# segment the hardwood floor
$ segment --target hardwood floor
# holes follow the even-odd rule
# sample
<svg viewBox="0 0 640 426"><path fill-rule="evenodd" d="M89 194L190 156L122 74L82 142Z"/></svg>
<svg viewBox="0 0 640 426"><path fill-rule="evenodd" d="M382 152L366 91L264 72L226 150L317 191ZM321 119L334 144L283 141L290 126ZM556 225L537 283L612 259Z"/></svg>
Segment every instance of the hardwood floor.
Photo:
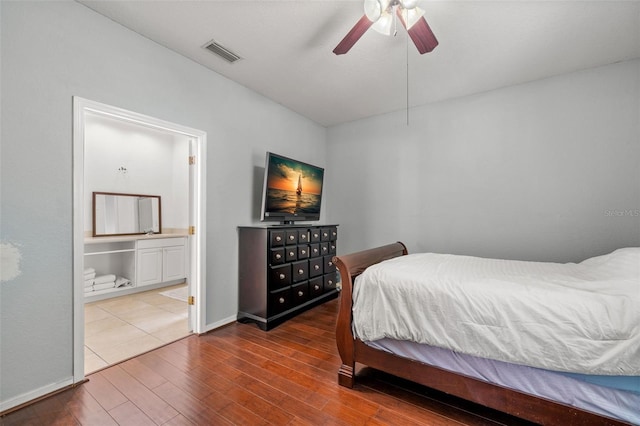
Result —
<svg viewBox="0 0 640 426"><path fill-rule="evenodd" d="M282 425L525 425L525 422L386 375L368 368L360 368L358 384L353 390L337 386L337 371L340 364L334 340L334 324L339 298L306 312L268 332L261 331L256 326L236 323L201 336L192 336L89 375L89 382L8 414L2 418L2 425L217 425L237 424L258 425L274 424Z"/></svg>

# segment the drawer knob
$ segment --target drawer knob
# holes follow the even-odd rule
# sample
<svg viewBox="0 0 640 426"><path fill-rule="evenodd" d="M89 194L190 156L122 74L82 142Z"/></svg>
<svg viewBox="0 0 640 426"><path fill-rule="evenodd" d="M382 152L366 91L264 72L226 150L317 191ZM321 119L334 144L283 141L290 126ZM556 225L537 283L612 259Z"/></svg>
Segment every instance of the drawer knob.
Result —
<svg viewBox="0 0 640 426"><path fill-rule="evenodd" d="M332 234L334 237L337 236L337 232L334 231Z"/></svg>
<svg viewBox="0 0 640 426"><path fill-rule="evenodd" d="M280 304L283 304L285 301L286 300L282 297L280 297L278 301L279 301Z"/></svg>
<svg viewBox="0 0 640 426"><path fill-rule="evenodd" d="M329 249L325 246L322 247L323 251L325 251L325 252Z"/></svg>
<svg viewBox="0 0 640 426"><path fill-rule="evenodd" d="M289 240L293 241L295 238L295 236L294 235L290 235L289 238Z"/></svg>
<svg viewBox="0 0 640 426"><path fill-rule="evenodd" d="M324 232L326 233L323 233L323 236L326 237L328 236L328 233Z"/></svg>
<svg viewBox="0 0 640 426"><path fill-rule="evenodd" d="M280 275L279 273L279 277L282 281L283 280L286 278L285 274L281 273Z"/></svg>
<svg viewBox="0 0 640 426"><path fill-rule="evenodd" d="M328 284L331 285L333 285L333 281L332 280L328 280Z"/></svg>
<svg viewBox="0 0 640 426"><path fill-rule="evenodd" d="M307 237L306 234L302 234L300 237L301 240L306 240Z"/></svg>
<svg viewBox="0 0 640 426"><path fill-rule="evenodd" d="M330 260L328 263L329 268L330 267L334 265L333 264Z"/></svg>
<svg viewBox="0 0 640 426"><path fill-rule="evenodd" d="M298 291L298 296L301 297L305 294L301 291Z"/></svg>
<svg viewBox="0 0 640 426"><path fill-rule="evenodd" d="M299 269L298 271L299 275L303 275L304 273L304 269Z"/></svg>
<svg viewBox="0 0 640 426"><path fill-rule="evenodd" d="M318 253L318 249L316 248L314 248L313 251L314 253Z"/></svg>
<svg viewBox="0 0 640 426"><path fill-rule="evenodd" d="M275 239L276 241L280 242L282 240L281 236L276 236Z"/></svg>
<svg viewBox="0 0 640 426"><path fill-rule="evenodd" d="M282 257L280 253L276 253L278 254L275 254L275 258L278 260L282 258L280 257Z"/></svg>
<svg viewBox="0 0 640 426"><path fill-rule="evenodd" d="M319 285L315 284L317 285L314 285L314 289L317 290L321 289L320 288Z"/></svg>
<svg viewBox="0 0 640 426"><path fill-rule="evenodd" d="M333 244L331 247L332 250L335 250L336 248L335 244L334 246Z"/></svg>
<svg viewBox="0 0 640 426"><path fill-rule="evenodd" d="M291 251L290 250L289 254L291 257L295 256L295 252Z"/></svg>
<svg viewBox="0 0 640 426"><path fill-rule="evenodd" d="M319 265L314 265L314 269L317 270L321 269L320 268Z"/></svg>
<svg viewBox="0 0 640 426"><path fill-rule="evenodd" d="M315 233L313 234L314 238L316 238L320 235L316 233Z"/></svg>
<svg viewBox="0 0 640 426"><path fill-rule="evenodd" d="M306 250L302 249L304 250L301 250L301 254L305 255L306 254Z"/></svg>

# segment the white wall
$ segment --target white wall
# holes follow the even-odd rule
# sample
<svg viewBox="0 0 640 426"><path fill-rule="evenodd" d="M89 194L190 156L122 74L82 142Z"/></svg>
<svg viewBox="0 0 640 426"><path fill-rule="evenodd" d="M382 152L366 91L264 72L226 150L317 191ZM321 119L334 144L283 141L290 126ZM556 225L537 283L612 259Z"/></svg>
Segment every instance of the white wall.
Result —
<svg viewBox="0 0 640 426"><path fill-rule="evenodd" d="M331 210L327 220L341 223L339 252L344 253L398 240L405 242L410 252L433 251L530 260L577 261L624 246L640 246L640 60L634 60L411 109L407 127L405 111L357 121L328 130L328 155Z"/></svg>
<svg viewBox="0 0 640 426"><path fill-rule="evenodd" d="M1 26L1 181L1 234L3 251L19 262L0 283L0 399L3 408L25 397L32 397L58 386L72 377L72 240L73 220L72 131L72 97L77 96L202 130L207 132L207 324L235 318L237 311L237 226L255 223L255 173L263 167L265 151L270 150L322 166L325 162L325 129L269 100L210 71L132 32L73 1L49 2L1 2L0 6Z"/></svg>
<svg viewBox="0 0 640 426"><path fill-rule="evenodd" d="M188 168L189 138L157 130L95 114L87 114L85 125L85 164L84 227L85 231L92 231L92 195L93 191L153 195L161 195L162 228L188 228L188 210L189 172Z"/></svg>

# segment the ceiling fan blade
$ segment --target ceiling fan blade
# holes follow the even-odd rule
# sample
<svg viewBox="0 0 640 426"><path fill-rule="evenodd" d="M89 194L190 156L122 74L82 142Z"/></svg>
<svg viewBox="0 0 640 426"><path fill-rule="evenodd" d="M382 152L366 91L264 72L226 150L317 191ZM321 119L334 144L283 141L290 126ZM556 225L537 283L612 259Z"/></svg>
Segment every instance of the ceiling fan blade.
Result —
<svg viewBox="0 0 640 426"><path fill-rule="evenodd" d="M333 51L336 55L346 54L351 48L361 37L369 28L373 23L373 22L368 19L366 15L363 15L362 17L347 34L343 39L336 47Z"/></svg>
<svg viewBox="0 0 640 426"><path fill-rule="evenodd" d="M421 17L412 27L407 30L409 35L414 43L420 54L431 52L438 44L437 40L424 17ZM406 29L406 24L400 8L397 8L397 14Z"/></svg>

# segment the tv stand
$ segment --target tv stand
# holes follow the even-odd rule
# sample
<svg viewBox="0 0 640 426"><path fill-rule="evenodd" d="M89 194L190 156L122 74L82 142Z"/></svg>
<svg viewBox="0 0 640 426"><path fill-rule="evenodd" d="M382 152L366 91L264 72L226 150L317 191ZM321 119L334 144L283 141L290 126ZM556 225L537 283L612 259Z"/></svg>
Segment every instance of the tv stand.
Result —
<svg viewBox="0 0 640 426"><path fill-rule="evenodd" d="M239 227L239 304L237 320L244 323L255 323L263 330L269 330L287 320L312 307L337 297L337 271L332 259L336 255L337 233L337 225L300 225L282 224L266 227Z"/></svg>

